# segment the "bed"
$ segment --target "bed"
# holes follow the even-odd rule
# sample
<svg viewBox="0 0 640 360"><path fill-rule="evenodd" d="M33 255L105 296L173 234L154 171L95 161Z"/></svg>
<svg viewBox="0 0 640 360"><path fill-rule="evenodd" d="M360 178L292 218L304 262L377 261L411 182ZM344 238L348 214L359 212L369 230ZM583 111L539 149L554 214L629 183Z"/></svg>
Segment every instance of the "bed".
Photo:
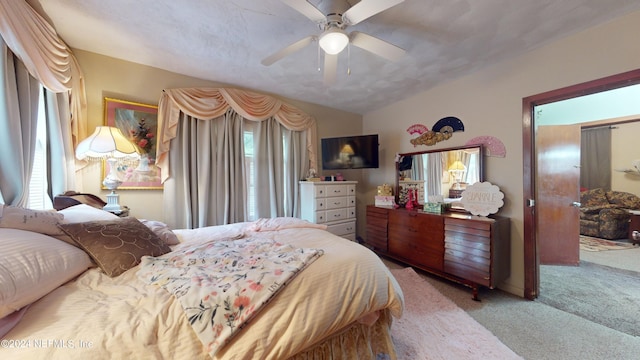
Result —
<svg viewBox="0 0 640 360"><path fill-rule="evenodd" d="M82 204L58 211L42 212L30 216L12 214L4 206L4 215L0 214L0 357L6 359L161 359L396 359L390 333L392 318L401 316L403 308L402 292L397 282L378 257L361 245L338 237L324 230L323 226L292 218L261 219L257 221L187 230L170 230L160 222L118 217ZM98 225L105 229L108 224L123 232L136 227L136 240L150 235L165 250L136 260L97 253L95 246L105 247L105 237L110 231L91 232ZM262 271L243 277L249 282L239 286L236 279L216 284L211 280L237 264ZM219 318L239 320L234 326L220 325L214 336L233 328L224 340L203 341L203 332L215 327L213 314ZM274 294L253 304L239 302L240 294L257 287ZM256 265L269 259L288 271L266 271ZM189 305L186 299L191 291L210 302ZM226 307L244 307L244 313L220 312ZM215 252L223 255L204 266L207 255ZM291 273L261 284L259 280L284 273ZM257 251L249 256L242 253L247 247ZM225 285L235 297L224 297ZM263 255L280 250L289 252ZM300 264L293 261L306 256Z"/></svg>

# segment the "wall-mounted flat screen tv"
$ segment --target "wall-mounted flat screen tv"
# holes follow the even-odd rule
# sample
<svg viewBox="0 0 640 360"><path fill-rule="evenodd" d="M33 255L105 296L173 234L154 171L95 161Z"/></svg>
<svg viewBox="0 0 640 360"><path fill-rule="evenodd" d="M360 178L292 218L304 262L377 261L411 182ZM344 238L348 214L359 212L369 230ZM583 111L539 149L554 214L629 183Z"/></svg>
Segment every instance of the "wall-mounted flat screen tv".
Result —
<svg viewBox="0 0 640 360"><path fill-rule="evenodd" d="M368 135L328 138L321 139L322 157L322 165L324 170L352 169L375 168L379 168L379 153L378 134Z"/></svg>

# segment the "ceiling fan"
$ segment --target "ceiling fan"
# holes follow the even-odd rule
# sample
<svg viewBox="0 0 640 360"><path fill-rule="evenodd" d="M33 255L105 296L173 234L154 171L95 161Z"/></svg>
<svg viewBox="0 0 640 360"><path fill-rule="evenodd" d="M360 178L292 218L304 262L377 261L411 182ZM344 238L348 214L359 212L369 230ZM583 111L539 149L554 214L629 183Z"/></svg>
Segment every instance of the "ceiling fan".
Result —
<svg viewBox="0 0 640 360"><path fill-rule="evenodd" d="M347 34L345 29L400 3L405 0L362 0L352 6L345 0L321 0L316 7L307 0L280 0L316 23L323 32L319 35L310 35L282 49L263 59L261 63L266 66L271 65L281 59L305 47L316 40L324 54L324 83L329 85L335 82L336 76L338 55L349 43L391 61L397 61L405 54L405 50L378 38L356 31Z"/></svg>

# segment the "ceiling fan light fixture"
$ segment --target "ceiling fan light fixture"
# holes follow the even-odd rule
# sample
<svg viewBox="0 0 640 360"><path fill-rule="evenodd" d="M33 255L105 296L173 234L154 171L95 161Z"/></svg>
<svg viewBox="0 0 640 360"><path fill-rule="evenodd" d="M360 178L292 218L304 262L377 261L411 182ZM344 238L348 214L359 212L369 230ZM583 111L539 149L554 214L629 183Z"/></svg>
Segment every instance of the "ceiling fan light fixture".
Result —
<svg viewBox="0 0 640 360"><path fill-rule="evenodd" d="M334 55L339 53L346 47L349 42L349 38L344 30L335 27L326 30L321 36L319 40L319 44L322 49L328 54Z"/></svg>

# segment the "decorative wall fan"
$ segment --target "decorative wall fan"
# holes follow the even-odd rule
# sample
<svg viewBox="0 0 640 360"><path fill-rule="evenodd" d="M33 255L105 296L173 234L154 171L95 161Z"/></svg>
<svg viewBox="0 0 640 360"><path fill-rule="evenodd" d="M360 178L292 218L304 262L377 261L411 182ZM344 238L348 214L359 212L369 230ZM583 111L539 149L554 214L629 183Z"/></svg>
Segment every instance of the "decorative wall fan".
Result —
<svg viewBox="0 0 640 360"><path fill-rule="evenodd" d="M263 65L268 66L289 55L307 46L317 40L324 54L324 83L330 86L336 79L337 63L338 55L349 43L391 61L397 61L405 54L405 50L378 38L356 31L347 34L345 30L349 26L357 24L364 20L400 3L405 0L363 0L352 6L345 0L322 0L317 7L306 0L280 0L316 23L323 32L319 35L310 35L276 52L262 60Z"/></svg>

